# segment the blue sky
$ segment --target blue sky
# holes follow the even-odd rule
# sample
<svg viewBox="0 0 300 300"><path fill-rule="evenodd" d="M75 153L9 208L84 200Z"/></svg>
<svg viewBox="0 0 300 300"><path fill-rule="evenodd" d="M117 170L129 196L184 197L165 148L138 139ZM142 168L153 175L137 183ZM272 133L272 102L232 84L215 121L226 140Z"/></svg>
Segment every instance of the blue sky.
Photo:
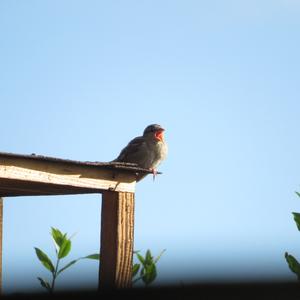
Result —
<svg viewBox="0 0 300 300"><path fill-rule="evenodd" d="M0 135L0 151L29 154L34 153L64 158L94 161L108 161L114 159L130 139L140 134L148 124L158 123L166 128L166 136L169 146L169 158L159 167L163 173L154 183L150 176L138 184L136 197L135 249L144 251L150 247L156 255L163 249L167 249L160 262L157 283L171 282L176 284L207 281L296 280L288 269L283 255L286 250L300 258L299 233L292 219L291 211L300 211L300 201L293 192L300 189L299 158L300 149L299 136L300 121L299 82L299 47L300 5L295 1L189 1L21 1L9 0L0 2L0 98L1 102ZM4 205L3 285L5 293L39 288L36 276L48 276L34 256L33 246L38 246L51 255L53 248L48 231L52 225L70 234L76 232L70 259L98 251L99 247L101 197L97 195L78 195L74 196L6 198ZM62 275L58 288L74 284L93 287L97 286L97 264L92 261L83 261Z"/></svg>

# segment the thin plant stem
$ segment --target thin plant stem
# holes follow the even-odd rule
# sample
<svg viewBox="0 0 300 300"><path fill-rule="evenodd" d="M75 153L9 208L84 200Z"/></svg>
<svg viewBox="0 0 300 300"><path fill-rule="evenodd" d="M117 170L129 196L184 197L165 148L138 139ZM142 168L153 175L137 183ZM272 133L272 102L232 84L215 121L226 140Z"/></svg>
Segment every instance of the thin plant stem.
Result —
<svg viewBox="0 0 300 300"><path fill-rule="evenodd" d="M55 282L57 275L59 263L60 259L58 257L56 264L55 270L54 270L52 283L50 292L52 293L54 292Z"/></svg>

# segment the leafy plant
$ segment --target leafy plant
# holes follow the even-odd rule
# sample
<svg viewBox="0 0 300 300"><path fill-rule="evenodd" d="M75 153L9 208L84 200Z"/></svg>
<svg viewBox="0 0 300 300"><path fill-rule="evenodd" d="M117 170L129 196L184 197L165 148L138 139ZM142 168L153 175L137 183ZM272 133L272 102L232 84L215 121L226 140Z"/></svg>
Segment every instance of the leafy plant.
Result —
<svg viewBox="0 0 300 300"><path fill-rule="evenodd" d="M146 286L150 285L156 278L157 276L157 270L156 265L158 261L161 257L165 251L164 249L155 259L152 255L150 250L148 249L146 252L145 256L141 256L140 251L135 251L134 253L138 259L139 263L134 264L133 267L132 276L133 280L133 284L139 281L141 279Z"/></svg>
<svg viewBox="0 0 300 300"><path fill-rule="evenodd" d="M42 277L37 277L42 287L46 289L50 293L54 292L55 285L57 277L64 271L73 265L80 260L85 259L92 259L99 260L100 258L99 254L93 254L73 260L66 264L61 268L59 268L61 260L68 256L71 250L71 238L68 238L66 233L63 234L60 230L52 227L51 230L51 235L53 239L55 247L56 259L56 263L54 264L47 255L47 254L40 249L35 247L35 252L39 260L42 264L52 275L52 279L51 284L47 281L41 278Z"/></svg>
<svg viewBox="0 0 300 300"><path fill-rule="evenodd" d="M285 258L291 271L296 274L299 281L300 281L300 264L295 257L286 252L285 254ZM293 214L294 220L299 231L300 231L300 213L295 212L291 213ZM297 196L300 197L300 193L298 192L296 192Z"/></svg>
<svg viewBox="0 0 300 300"><path fill-rule="evenodd" d="M93 254L73 260L66 264L61 268L59 268L61 260L68 256L71 250L71 238L68 238L66 233L63 234L60 230L52 227L51 230L51 235L55 246L56 260L55 264L51 261L47 254L40 249L35 247L35 252L39 260L44 267L51 273L52 277L51 283L40 277L37 277L42 287L46 289L50 293L54 292L55 285L57 278L60 274L80 260L85 259L89 259L100 260L100 253ZM132 282L133 284L141 280L147 286L151 284L155 280L157 276L157 270L156 265L158 261L161 257L165 251L164 249L155 259L152 255L150 250L148 249L144 256L138 251L133 251L139 262L133 265L132 274Z"/></svg>

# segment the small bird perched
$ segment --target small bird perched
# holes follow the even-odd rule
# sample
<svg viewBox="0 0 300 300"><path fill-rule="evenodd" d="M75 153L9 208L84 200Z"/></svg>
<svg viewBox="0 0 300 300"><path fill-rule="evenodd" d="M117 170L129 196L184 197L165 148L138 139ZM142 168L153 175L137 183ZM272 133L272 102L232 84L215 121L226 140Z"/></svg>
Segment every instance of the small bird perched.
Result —
<svg viewBox="0 0 300 300"><path fill-rule="evenodd" d="M140 168L150 169L153 173L153 178L154 180L157 173L156 168L167 156L168 148L164 138L164 130L159 124L153 124L146 127L144 131L142 136L137 137L130 141L127 146L123 149L119 155L113 162L121 162L136 163ZM138 181L142 179L148 174L138 175L137 180Z"/></svg>

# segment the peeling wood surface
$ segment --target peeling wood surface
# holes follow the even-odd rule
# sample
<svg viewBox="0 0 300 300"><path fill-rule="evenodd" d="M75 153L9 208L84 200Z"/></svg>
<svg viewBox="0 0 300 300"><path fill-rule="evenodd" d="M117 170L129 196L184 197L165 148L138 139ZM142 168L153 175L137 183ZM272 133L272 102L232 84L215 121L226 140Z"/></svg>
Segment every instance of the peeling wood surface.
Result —
<svg viewBox="0 0 300 300"><path fill-rule="evenodd" d="M62 161L56 162L45 160L32 160L27 158L17 157L5 157L0 155L0 196L35 195L52 195L67 194L90 193L98 193L106 190L110 190L126 192L134 192L135 188L136 172L119 169L110 169L94 166L66 163Z"/></svg>
<svg viewBox="0 0 300 300"><path fill-rule="evenodd" d="M153 173L150 170L138 167L138 165L133 163L115 162L117 161L107 162L100 162L82 161L66 159L59 158L40 155L32 154L31 155L19 154L3 152L0 152L0 165L2 159L7 158L11 158L18 159L23 158L28 160L37 161L41 161L67 164L84 166L95 167L103 169L108 169L124 171L133 172L143 173L148 174ZM156 173L161 175L161 172Z"/></svg>
<svg viewBox="0 0 300 300"><path fill-rule="evenodd" d="M101 229L100 269L99 274L99 289L114 288L126 288L131 287L132 281L133 246L134 234L134 194L126 192L104 192L102 198Z"/></svg>

